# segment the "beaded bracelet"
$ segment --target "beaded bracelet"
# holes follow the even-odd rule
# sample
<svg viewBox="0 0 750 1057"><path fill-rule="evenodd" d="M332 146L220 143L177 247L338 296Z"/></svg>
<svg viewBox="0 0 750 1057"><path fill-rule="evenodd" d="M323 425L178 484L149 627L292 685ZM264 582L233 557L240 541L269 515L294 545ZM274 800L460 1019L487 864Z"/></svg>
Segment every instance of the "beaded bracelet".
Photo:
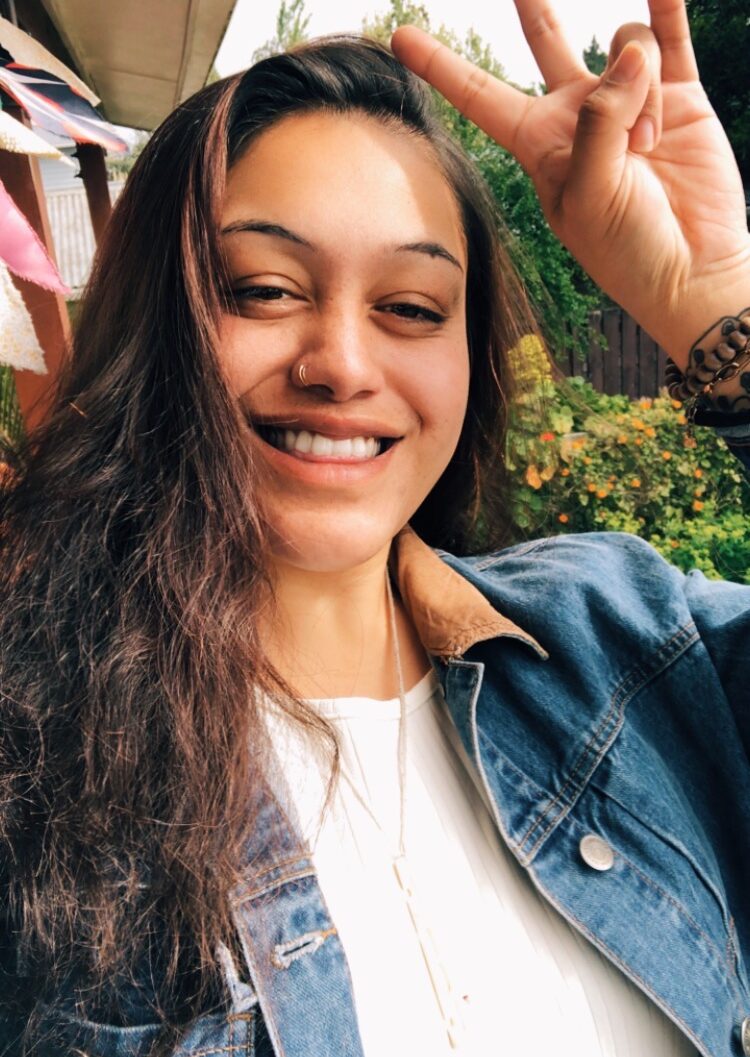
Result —
<svg viewBox="0 0 750 1057"><path fill-rule="evenodd" d="M735 316L723 317L699 338L690 351L688 364L684 374L671 359L667 360L665 380L670 397L686 402L688 421L700 424L727 424L750 419L750 306Z"/></svg>

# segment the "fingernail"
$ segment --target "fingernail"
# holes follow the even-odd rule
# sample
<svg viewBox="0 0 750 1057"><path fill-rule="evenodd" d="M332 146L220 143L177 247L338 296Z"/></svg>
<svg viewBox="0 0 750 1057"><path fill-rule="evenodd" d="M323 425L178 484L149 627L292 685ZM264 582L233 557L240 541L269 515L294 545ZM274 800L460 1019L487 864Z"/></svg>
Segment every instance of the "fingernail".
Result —
<svg viewBox="0 0 750 1057"><path fill-rule="evenodd" d="M631 149L640 152L648 152L652 151L655 145L656 129L654 120L650 117L646 116L641 116L631 131L630 142Z"/></svg>
<svg viewBox="0 0 750 1057"><path fill-rule="evenodd" d="M645 62L645 53L641 47L631 42L625 47L612 69L610 75L610 80L615 83L626 83L633 80L637 75Z"/></svg>

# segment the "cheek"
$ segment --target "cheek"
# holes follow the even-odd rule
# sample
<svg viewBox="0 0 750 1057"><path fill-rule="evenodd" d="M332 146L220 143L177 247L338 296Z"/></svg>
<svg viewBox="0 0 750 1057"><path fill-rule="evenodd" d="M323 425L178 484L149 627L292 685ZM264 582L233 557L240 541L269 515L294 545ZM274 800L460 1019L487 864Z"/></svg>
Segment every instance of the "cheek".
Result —
<svg viewBox="0 0 750 1057"><path fill-rule="evenodd" d="M420 382L420 398L416 405L420 409L424 425L427 431L437 443L442 454L449 448L448 457L452 454L458 441L466 411L469 387L469 367L468 350L464 345L459 351L455 350L440 363L423 372Z"/></svg>
<svg viewBox="0 0 750 1057"><path fill-rule="evenodd" d="M242 330L242 320L229 314L225 314L222 318L219 330L219 338L217 354L231 392L238 396L252 384L252 380L249 376L253 373L251 365L251 358L242 354L243 349Z"/></svg>

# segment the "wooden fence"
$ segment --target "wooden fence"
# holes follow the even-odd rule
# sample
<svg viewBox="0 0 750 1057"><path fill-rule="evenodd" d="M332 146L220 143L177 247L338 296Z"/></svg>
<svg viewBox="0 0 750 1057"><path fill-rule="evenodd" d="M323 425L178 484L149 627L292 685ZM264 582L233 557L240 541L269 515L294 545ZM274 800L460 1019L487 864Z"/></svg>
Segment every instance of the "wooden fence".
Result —
<svg viewBox="0 0 750 1057"><path fill-rule="evenodd" d="M606 340L608 347L603 349L594 337L584 359L572 350L565 350L555 358L564 375L582 377L591 383L598 391L612 395L623 394L635 399L642 397L655 397L664 385L664 373L667 355L627 313L617 307L592 314L592 325Z"/></svg>

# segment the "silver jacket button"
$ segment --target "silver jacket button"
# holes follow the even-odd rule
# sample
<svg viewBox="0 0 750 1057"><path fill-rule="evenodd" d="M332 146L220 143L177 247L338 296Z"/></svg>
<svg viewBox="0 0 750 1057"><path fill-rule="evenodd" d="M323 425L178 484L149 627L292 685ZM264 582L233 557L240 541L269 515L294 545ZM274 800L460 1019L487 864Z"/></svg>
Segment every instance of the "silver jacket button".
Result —
<svg viewBox="0 0 750 1057"><path fill-rule="evenodd" d="M589 867L601 871L610 870L614 863L614 853L611 847L605 840L594 834L588 834L581 839L579 849L582 859Z"/></svg>
<svg viewBox="0 0 750 1057"><path fill-rule="evenodd" d="M741 1039L743 1051L746 1057L750 1057L750 1016L746 1016L741 1025Z"/></svg>

